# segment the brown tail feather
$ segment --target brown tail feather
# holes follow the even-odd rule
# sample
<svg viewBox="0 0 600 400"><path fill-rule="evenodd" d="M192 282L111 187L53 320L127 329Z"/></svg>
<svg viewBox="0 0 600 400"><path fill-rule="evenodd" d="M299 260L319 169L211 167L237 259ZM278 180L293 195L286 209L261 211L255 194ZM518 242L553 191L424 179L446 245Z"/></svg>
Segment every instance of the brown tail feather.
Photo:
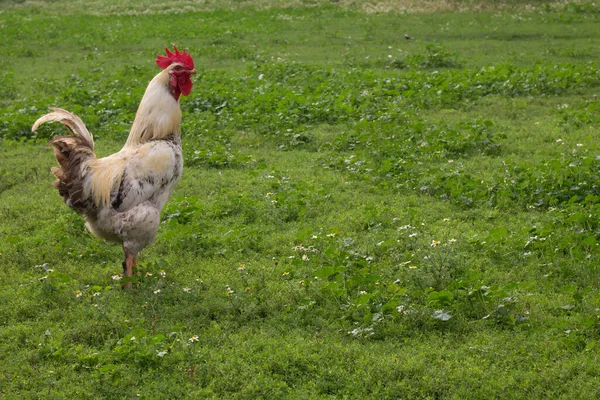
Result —
<svg viewBox="0 0 600 400"><path fill-rule="evenodd" d="M93 201L84 193L84 178L87 161L95 159L95 155L87 140L82 138L69 136L59 136L51 140L49 144L53 148L55 156L60 168L53 167L52 172L57 179L53 184L67 205L80 212L90 211L94 206Z"/></svg>
<svg viewBox="0 0 600 400"><path fill-rule="evenodd" d="M57 179L53 184L63 198L65 203L79 212L89 211L94 208L94 203L89 199L84 190L84 178L88 161L96 158L94 152L94 143L93 138L83 122L78 116L60 108L54 108L51 112L40 117L32 126L32 131L36 130L41 124L54 121L62 123L70 132L72 136L57 136L48 143L53 149L59 168L53 167L52 172Z"/></svg>

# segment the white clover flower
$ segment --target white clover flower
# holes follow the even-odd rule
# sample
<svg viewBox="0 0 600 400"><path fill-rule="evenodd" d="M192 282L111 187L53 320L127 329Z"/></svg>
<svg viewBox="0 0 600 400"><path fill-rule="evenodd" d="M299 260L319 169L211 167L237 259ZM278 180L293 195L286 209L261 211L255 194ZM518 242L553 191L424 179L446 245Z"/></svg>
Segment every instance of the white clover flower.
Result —
<svg viewBox="0 0 600 400"><path fill-rule="evenodd" d="M113 275L112 278L113 280L117 281L121 279L122 279L122 275Z"/></svg>
<svg viewBox="0 0 600 400"><path fill-rule="evenodd" d="M156 353L157 351L157 356L160 357L164 357L168 352L168 350L158 351L157 349Z"/></svg>

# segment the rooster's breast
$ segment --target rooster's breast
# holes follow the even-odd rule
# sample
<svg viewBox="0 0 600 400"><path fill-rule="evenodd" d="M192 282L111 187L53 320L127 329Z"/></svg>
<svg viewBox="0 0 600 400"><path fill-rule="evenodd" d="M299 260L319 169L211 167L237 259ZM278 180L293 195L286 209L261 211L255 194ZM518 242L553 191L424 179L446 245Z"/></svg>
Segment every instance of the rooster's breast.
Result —
<svg viewBox="0 0 600 400"><path fill-rule="evenodd" d="M183 165L180 142L178 137L171 140L160 140L148 142L136 149L126 167L118 190L113 194L112 207L119 212L124 212L148 200L161 210L180 179Z"/></svg>

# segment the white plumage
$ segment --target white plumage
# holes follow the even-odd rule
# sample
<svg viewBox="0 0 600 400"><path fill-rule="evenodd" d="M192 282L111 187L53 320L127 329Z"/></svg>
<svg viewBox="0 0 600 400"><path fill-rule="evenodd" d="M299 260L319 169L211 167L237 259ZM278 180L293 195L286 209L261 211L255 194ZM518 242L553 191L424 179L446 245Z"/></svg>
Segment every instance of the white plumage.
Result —
<svg viewBox="0 0 600 400"><path fill-rule="evenodd" d="M70 130L71 135L55 137L51 142L59 167L51 169L57 179L54 183L66 204L84 217L89 230L97 237L122 244L125 253L124 274L130 277L137 264L137 254L154 240L159 224L161 211L181 177L183 164L180 135L181 113L178 99L181 93L189 94L191 87L190 75L196 72L193 68L193 62L187 53L171 53L167 50L168 57L159 56L157 63L164 68L149 84L141 101L127 141L119 152L104 158L95 158L93 138L80 118L70 112L57 108L36 120L31 130L36 130L42 123L56 121L60 122Z"/></svg>

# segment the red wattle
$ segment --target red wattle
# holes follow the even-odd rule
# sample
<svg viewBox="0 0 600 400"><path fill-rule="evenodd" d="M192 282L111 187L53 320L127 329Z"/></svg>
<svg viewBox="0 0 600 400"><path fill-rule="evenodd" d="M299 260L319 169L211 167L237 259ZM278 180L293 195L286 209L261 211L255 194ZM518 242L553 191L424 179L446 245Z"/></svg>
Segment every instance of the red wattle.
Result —
<svg viewBox="0 0 600 400"><path fill-rule="evenodd" d="M188 96L191 92L193 85L189 75L184 75L177 78L177 85L181 92L184 96Z"/></svg>

